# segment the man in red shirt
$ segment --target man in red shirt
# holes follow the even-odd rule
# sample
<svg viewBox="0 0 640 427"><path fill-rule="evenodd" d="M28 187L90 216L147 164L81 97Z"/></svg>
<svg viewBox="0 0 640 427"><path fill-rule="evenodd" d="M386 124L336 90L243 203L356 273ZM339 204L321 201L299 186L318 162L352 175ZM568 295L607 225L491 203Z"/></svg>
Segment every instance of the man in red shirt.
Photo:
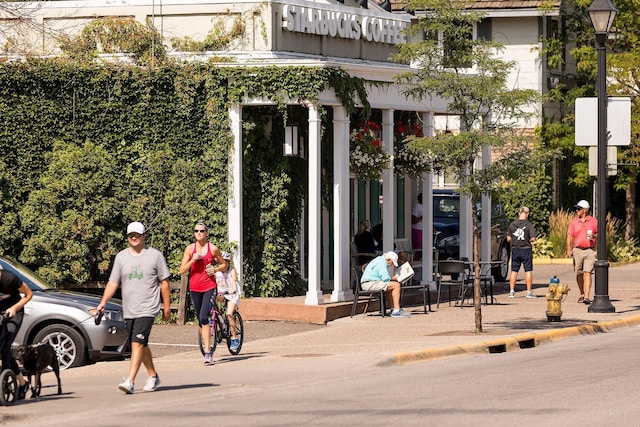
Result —
<svg viewBox="0 0 640 427"><path fill-rule="evenodd" d="M595 248L596 242L596 238L598 231L596 218L588 214L590 206L586 200L582 200L575 206L576 212L576 216L571 223L568 230L566 243L567 257L573 257L577 283L581 294L578 302L582 302L586 304L590 304L591 277L595 264L597 258Z"/></svg>

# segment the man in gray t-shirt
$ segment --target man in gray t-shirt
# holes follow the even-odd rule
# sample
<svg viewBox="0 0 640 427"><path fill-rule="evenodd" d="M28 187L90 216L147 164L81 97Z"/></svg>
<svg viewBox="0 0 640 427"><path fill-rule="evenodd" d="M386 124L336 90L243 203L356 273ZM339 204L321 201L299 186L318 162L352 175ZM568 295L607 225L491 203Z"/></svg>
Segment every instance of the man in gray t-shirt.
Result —
<svg viewBox="0 0 640 427"><path fill-rule="evenodd" d="M168 278L170 274L162 253L148 245L140 255L133 255L127 248L117 254L108 282L120 283L122 287L122 299L125 319L131 319L145 317L156 317L160 310L160 282Z"/></svg>
<svg viewBox="0 0 640 427"><path fill-rule="evenodd" d="M119 389L128 394L134 393L134 381L142 362L150 375L143 389L145 391L155 391L161 382L154 367L151 351L148 346L149 335L155 318L160 310L161 294L163 306L163 320L170 320L170 305L169 270L164 257L158 250L145 245L145 226L138 222L131 222L127 228L128 248L121 251L116 256L112 270L101 301L96 311L103 311L106 304L121 284L122 288L122 300L125 320L127 324L128 338L131 344L131 357L128 377L119 385Z"/></svg>

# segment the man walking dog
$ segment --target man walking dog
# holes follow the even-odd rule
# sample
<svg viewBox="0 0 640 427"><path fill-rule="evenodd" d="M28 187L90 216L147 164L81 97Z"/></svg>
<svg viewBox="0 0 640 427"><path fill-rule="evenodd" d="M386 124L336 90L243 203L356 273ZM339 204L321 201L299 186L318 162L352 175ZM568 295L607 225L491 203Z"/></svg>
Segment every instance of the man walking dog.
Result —
<svg viewBox="0 0 640 427"><path fill-rule="evenodd" d="M161 252L145 245L146 230L143 224L139 222L131 222L127 228L127 236L129 247L119 252L116 256L110 277L97 311L103 311L106 304L115 293L119 285L122 285L122 299L124 315L128 331L128 338L131 345L131 356L128 377L119 385L119 389L127 394L132 394L134 390L134 382L140 366L144 364L149 376L143 389L145 391L155 391L161 383L154 366L151 352L148 346L148 340L152 325L160 309L161 295L163 306L163 320L168 321L170 317L170 305L169 270L164 257Z"/></svg>

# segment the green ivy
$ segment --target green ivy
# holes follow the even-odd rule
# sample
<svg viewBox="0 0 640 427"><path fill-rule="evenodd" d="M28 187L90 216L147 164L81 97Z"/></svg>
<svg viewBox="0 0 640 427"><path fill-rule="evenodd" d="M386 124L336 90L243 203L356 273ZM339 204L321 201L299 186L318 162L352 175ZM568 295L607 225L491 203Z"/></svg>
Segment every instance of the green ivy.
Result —
<svg viewBox="0 0 640 427"><path fill-rule="evenodd" d="M149 229L148 243L164 252L175 279L184 247L192 240L192 225L200 219L209 225L211 240L227 250L227 206L230 186L229 161L233 140L229 127L228 109L248 96L273 99L275 107L244 107L244 219L245 287L250 295L296 295L305 291L298 273L296 238L300 229L299 214L306 188L306 160L281 156L282 134L287 117L300 121L308 118L304 107L287 108L287 100L296 99L318 105L319 93L332 88L351 114L358 103L368 109L363 82L338 68L285 67L219 68L210 63L168 64L151 68L113 64L72 63L61 59L31 60L0 65L0 195L0 247L3 254L21 259L52 283L80 283L106 280L114 254L126 245L125 228L128 221L141 220ZM321 108L324 126L327 116Z"/></svg>

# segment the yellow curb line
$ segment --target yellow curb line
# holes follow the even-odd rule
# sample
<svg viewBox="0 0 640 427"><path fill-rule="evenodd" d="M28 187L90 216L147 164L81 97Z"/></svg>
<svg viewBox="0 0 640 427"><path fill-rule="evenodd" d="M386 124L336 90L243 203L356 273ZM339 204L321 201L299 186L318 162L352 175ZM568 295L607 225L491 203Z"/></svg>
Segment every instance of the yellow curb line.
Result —
<svg viewBox="0 0 640 427"><path fill-rule="evenodd" d="M573 258L533 258L533 265L568 265L573 263Z"/></svg>
<svg viewBox="0 0 640 427"><path fill-rule="evenodd" d="M530 348L544 343L579 335L588 335L610 331L617 328L634 326L640 324L640 315L622 319L565 328L533 333L532 332L469 344L452 345L411 352L398 353L378 363L380 367L417 362L441 358L472 354L488 354L496 352L514 351L524 348Z"/></svg>

